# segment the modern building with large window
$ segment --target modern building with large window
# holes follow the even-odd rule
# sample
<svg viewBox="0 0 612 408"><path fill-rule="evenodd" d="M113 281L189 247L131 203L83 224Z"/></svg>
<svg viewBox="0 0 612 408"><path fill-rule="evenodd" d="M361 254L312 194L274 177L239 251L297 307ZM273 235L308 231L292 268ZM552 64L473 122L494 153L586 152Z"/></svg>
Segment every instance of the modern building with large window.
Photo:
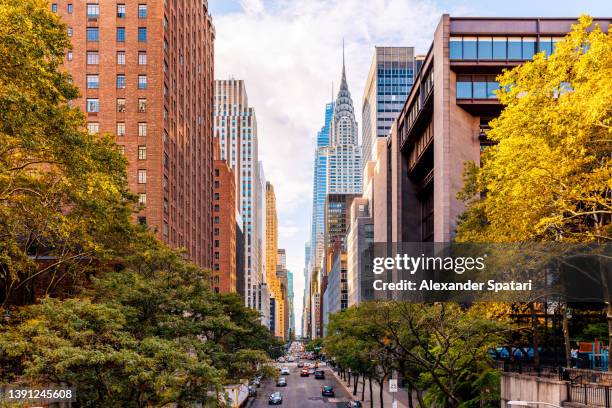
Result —
<svg viewBox="0 0 612 408"><path fill-rule="evenodd" d="M325 114L324 125L317 134L317 144L315 152L314 168L313 173L313 199L312 208L311 231L308 259L313 264L308 267L311 269L313 265L319 265L322 259L324 251L323 239L324 235L324 217L325 199L327 192L327 171L328 149L330 142L331 123L334 111L334 101L325 105Z"/></svg>
<svg viewBox="0 0 612 408"><path fill-rule="evenodd" d="M554 51L556 43L569 32L576 19L568 18L478 18L443 15L435 31L432 44L415 79L412 89L392 130L392 135L387 146L388 172L384 173L391 192L382 191L373 199L380 201L390 200L389 210L383 219L374 214L375 230L381 222L391 230L391 242L425 241L448 242L453 238L459 216L464 210L464 204L456 198L463 185L464 164L469 161L479 163L481 151L490 144L486 136L490 120L498 116L503 108L494 94L499 85L495 78L503 69L511 68L531 59L538 52L549 54ZM595 19L594 23L607 32L611 19Z"/></svg>
<svg viewBox="0 0 612 408"><path fill-rule="evenodd" d="M416 71L414 51L414 47L392 47L376 46L366 84L362 104L362 168L373 158L372 150L378 137L385 137L389 135L391 127L401 109L412 86Z"/></svg>
<svg viewBox="0 0 612 408"><path fill-rule="evenodd" d="M226 161L232 168L235 178L237 207L241 216L244 241L244 267L243 280L244 288L239 288L238 292L244 294L246 306L256 309L262 307L268 310L269 304L262 306L260 300L261 284L265 282L262 259L266 256L262 246L264 241L261 211L266 210L259 207L266 201L260 197L262 193L260 168L258 161L258 147L257 124L254 108L249 106L245 84L243 80L231 79L227 80L214 80L214 135L219 141L221 159Z"/></svg>
<svg viewBox="0 0 612 408"><path fill-rule="evenodd" d="M131 191L137 194L142 208L136 215L137 221L150 227L162 241L171 246L186 248L188 258L201 267L211 268L213 256L213 115L213 51L214 31L206 0L186 0L178 2L148 2L132 0L79 2L60 0L50 2L51 10L58 14L66 25L73 47L67 52L65 66L83 95L74 103L84 111L90 133L110 133L115 135L118 147L128 160L128 181Z"/></svg>

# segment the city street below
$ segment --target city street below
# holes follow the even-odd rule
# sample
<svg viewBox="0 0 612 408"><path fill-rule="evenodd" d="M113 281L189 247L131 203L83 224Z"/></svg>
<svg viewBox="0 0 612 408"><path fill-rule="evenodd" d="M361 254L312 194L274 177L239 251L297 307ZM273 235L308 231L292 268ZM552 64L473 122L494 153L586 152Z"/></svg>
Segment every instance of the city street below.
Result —
<svg viewBox="0 0 612 408"><path fill-rule="evenodd" d="M351 400L350 396L338 382L329 367L321 367L325 373L325 379L315 379L313 374L306 377L300 377L301 368L297 368L297 363L292 363L280 364L280 367L289 367L290 371L290 375L283 376L287 381L287 386L277 387L275 380L267 380L263 381L261 387L257 389L257 397L250 400L246 407L254 408L268 407L268 399L271 393L278 391L281 392L283 399L281 406L301 408L316 407L345 407L347 402ZM335 397L323 397L321 394L321 388L326 385L331 385L335 391Z"/></svg>

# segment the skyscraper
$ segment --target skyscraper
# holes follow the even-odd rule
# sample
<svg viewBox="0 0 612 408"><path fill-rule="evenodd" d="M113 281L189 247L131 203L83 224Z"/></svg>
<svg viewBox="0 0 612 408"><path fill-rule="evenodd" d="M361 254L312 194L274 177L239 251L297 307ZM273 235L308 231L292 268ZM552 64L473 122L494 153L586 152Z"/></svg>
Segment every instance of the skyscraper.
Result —
<svg viewBox="0 0 612 408"><path fill-rule="evenodd" d="M280 283L277 277L277 262L278 240L278 231L276 205L276 198L274 188L270 182L266 182L266 268L266 278L271 297L276 301L269 303L275 307L275 310L270 310L270 315L275 317L276 320L284 319L280 312L280 302L277 301L282 298L280 290ZM282 337L282 326L276 321L274 323L275 332L272 333L278 337Z"/></svg>
<svg viewBox="0 0 612 408"><path fill-rule="evenodd" d="M287 273L287 282L288 287L287 289L288 293L289 311L289 339L294 338L295 334L295 327L294 304L294 298L293 277L293 273L288 270Z"/></svg>
<svg viewBox="0 0 612 408"><path fill-rule="evenodd" d="M124 153L128 161L127 173L130 190L137 195L143 208L135 217L137 221L150 227L162 241L173 247L185 247L188 258L201 267L211 268L213 255L213 228L212 224L213 168L212 104L213 98L213 49L214 31L206 0L187 0L179 2L150 2L127 0L118 3L114 1L78 2L59 0L51 3L52 10L60 15L71 37L72 48L67 54L64 66L71 75L82 96L73 103L84 111L89 133L114 133L119 150ZM186 36L182 33L199 33Z"/></svg>
<svg viewBox="0 0 612 408"><path fill-rule="evenodd" d="M385 137L389 135L391 127L402 107L411 89L416 72L414 52L414 47L378 47L374 48L374 53L365 88L362 105L362 150L363 154L362 163L363 168L373 157L372 150L375 146L377 137Z"/></svg>
<svg viewBox="0 0 612 408"><path fill-rule="evenodd" d="M258 160L258 148L257 123L254 109L249 106L244 80L228 79L230 80L215 80L214 88L215 92L214 107L215 123L215 135L220 141L221 159L226 160L233 170L236 180L236 193L237 205L243 222L244 250L244 289L238 291L244 293L246 306L256 309L260 309L260 286L263 282L261 258L262 258L261 245L263 231L259 222L262 218L258 215L260 211L260 170Z"/></svg>
<svg viewBox="0 0 612 408"><path fill-rule="evenodd" d="M361 193L362 187L361 149L358 144L358 126L356 120L351 96L346 79L346 73L343 49L343 61L341 81L335 104L331 123L330 142L327 158L327 194L337 193L342 194L350 194Z"/></svg>
<svg viewBox="0 0 612 408"><path fill-rule="evenodd" d="M317 134L317 144L315 152L313 179L313 197L311 226L310 251L308 258L312 264L307 268L312 269L312 265L319 265L322 259L324 251L323 241L324 233L324 220L325 198L327 191L327 168L328 150L330 139L331 123L334 111L334 103L332 102L325 105L325 114L324 125ZM306 281L306 288L308 285L308 275Z"/></svg>

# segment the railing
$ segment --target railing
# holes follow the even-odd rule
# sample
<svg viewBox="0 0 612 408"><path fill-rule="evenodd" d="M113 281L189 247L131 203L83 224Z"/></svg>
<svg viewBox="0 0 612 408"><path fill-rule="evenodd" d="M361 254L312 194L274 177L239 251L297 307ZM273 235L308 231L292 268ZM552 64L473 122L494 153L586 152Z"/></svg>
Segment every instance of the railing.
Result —
<svg viewBox="0 0 612 408"><path fill-rule="evenodd" d="M568 401L571 402L581 403L589 407L601 407L610 408L612 405L610 387L596 384L580 384L568 383Z"/></svg>

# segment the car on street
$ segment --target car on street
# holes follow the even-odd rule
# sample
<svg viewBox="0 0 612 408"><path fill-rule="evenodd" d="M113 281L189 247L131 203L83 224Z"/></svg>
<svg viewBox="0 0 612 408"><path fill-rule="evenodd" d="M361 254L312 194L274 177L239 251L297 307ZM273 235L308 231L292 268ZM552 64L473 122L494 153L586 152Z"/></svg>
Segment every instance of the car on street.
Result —
<svg viewBox="0 0 612 408"><path fill-rule="evenodd" d="M308 373L311 374L315 374L315 368L311 367L308 368Z"/></svg>
<svg viewBox="0 0 612 408"><path fill-rule="evenodd" d="M261 384L261 380L257 377L251 380L251 385L256 387L259 388Z"/></svg>
<svg viewBox="0 0 612 408"><path fill-rule="evenodd" d="M290 375L290 371L288 367L282 367L281 370L281 375Z"/></svg>
<svg viewBox="0 0 612 408"><path fill-rule="evenodd" d="M335 393L334 388L331 386L327 385L322 387L322 396L329 397L334 397Z"/></svg>
<svg viewBox="0 0 612 408"><path fill-rule="evenodd" d="M359 401L350 401L346 403L346 408L362 408L363 406L361 402Z"/></svg>
<svg viewBox="0 0 612 408"><path fill-rule="evenodd" d="M325 379L325 374L323 370L316 370L314 375L315 377L315 379Z"/></svg>
<svg viewBox="0 0 612 408"><path fill-rule="evenodd" d="M256 397L257 395L257 388L254 386L253 385L249 385L248 389L248 393L249 397Z"/></svg>
<svg viewBox="0 0 612 408"><path fill-rule="evenodd" d="M284 357L279 357L277 360L278 362L283 363L286 361Z"/></svg>
<svg viewBox="0 0 612 408"><path fill-rule="evenodd" d="M277 386L282 387L287 386L287 382L285 378L284 377L280 377L277 381L276 384Z"/></svg>
<svg viewBox="0 0 612 408"><path fill-rule="evenodd" d="M299 368L303 368L304 366L304 362L302 361L298 361L297 366Z"/></svg>
<svg viewBox="0 0 612 408"><path fill-rule="evenodd" d="M274 392L269 396L269 400L268 404L271 405L281 405L282 403L282 394L279 392Z"/></svg>
<svg viewBox="0 0 612 408"><path fill-rule="evenodd" d="M302 377L308 377L309 375L309 370L306 368L305 368L301 370L300 375Z"/></svg>

